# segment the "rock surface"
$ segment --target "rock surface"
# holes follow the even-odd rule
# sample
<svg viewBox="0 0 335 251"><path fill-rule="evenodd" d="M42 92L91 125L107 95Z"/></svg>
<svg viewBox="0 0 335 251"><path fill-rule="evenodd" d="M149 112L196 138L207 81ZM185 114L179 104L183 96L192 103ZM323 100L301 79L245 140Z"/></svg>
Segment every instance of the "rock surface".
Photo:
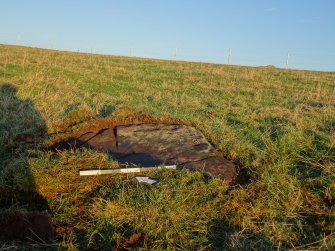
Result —
<svg viewBox="0 0 335 251"><path fill-rule="evenodd" d="M132 125L118 126L114 128L108 128L96 133L88 132L76 139L75 146L85 147L109 153L112 158L117 160L121 163L138 165L144 167L153 166L161 164L175 164L179 166L202 172L208 176L217 177L225 180L229 183L233 183L237 175L237 168L234 163L222 157L205 138L203 134L192 127L183 125L149 124L142 124L138 125Z"/></svg>

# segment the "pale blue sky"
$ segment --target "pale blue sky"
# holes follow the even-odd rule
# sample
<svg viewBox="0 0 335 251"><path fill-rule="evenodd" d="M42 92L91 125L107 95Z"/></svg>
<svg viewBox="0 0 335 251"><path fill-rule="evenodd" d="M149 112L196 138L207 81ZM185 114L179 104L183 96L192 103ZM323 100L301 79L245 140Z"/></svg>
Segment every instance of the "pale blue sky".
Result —
<svg viewBox="0 0 335 251"><path fill-rule="evenodd" d="M201 0L118 0L52 0L0 0L0 44L19 44L37 47L90 52L109 54L146 57L173 59L177 48L176 59L208 62L227 63L228 51L231 47L231 63L243 65L273 65L284 68L286 53L290 52L289 67L293 68L314 69L335 71L335 0Z"/></svg>

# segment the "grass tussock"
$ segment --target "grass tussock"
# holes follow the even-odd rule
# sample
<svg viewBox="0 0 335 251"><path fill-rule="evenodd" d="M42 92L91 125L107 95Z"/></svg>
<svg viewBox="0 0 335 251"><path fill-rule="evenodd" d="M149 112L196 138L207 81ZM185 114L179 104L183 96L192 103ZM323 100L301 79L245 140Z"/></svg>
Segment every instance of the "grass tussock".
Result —
<svg viewBox="0 0 335 251"><path fill-rule="evenodd" d="M24 210L48 210L51 214L57 238L53 244L25 242L0 243L0 249L58 249L81 250L89 248L103 250L117 249L198 250L335 250L335 73L289 70L264 67L246 67L143 59L75 53L0 45L0 224L12 214ZM228 188L224 182L217 180L205 180L200 174L187 171L168 171L154 172L149 175L159 179L159 183L152 187L137 186L130 182L131 176L78 177L78 169L100 167L114 168L119 165L104 154L91 151L66 150L57 152L46 151L44 146L94 128L131 122L138 123L147 121L187 123L202 131L219 151L245 168L252 179L248 185Z"/></svg>

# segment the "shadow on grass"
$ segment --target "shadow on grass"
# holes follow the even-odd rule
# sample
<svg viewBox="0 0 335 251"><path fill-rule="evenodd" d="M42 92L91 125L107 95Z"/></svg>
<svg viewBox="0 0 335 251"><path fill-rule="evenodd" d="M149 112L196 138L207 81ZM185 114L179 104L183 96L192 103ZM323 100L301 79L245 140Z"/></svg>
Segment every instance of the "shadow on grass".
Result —
<svg viewBox="0 0 335 251"><path fill-rule="evenodd" d="M334 193L335 173L333 166L335 162L335 147L328 142L325 132L319 131L305 130L304 133L310 137L312 136L313 140L311 145L311 149L299 152L300 158L292 169L292 173L300 182L303 189L309 192L307 208L306 212L302 213L303 217L300 231L306 234L300 239L302 243L310 243L318 240L323 237L320 233L327 235L331 234L335 222L333 214L331 212L335 205Z"/></svg>
<svg viewBox="0 0 335 251"><path fill-rule="evenodd" d="M268 239L262 234L254 233L251 231L240 231L237 229L230 226L225 220L221 219L215 219L210 222L209 233L208 238L211 245L211 250L276 250L276 246Z"/></svg>
<svg viewBox="0 0 335 251"><path fill-rule="evenodd" d="M79 108L81 104L79 103L74 103L76 104L72 104L66 107L65 111L64 109L64 114L67 115L68 115L72 112Z"/></svg>
<svg viewBox="0 0 335 251"><path fill-rule="evenodd" d="M333 175L324 169L327 163L335 163L335 147L329 143L327 143L327 139L324 132L315 132L311 130L305 130L304 133L309 136L313 136L313 140L312 144L314 151L308 150L310 151L304 151L299 154L303 157L297 164L295 171L297 172L297 176L302 180L321 178L330 178L334 179ZM327 126L329 122L326 122Z"/></svg>
<svg viewBox="0 0 335 251"><path fill-rule="evenodd" d="M0 241L23 240L27 238L43 241L51 239L53 235L50 217L45 211L49 209L47 201L38 193L35 182L28 163L28 149L35 146L44 136L46 132L46 126L43 119L38 111L36 110L32 101L28 99L21 99L16 96L17 88L11 84L5 83L0 85Z"/></svg>
<svg viewBox="0 0 335 251"><path fill-rule="evenodd" d="M335 130L335 119L331 120L329 120L324 122L324 126L323 130L328 133L334 132Z"/></svg>
<svg viewBox="0 0 335 251"><path fill-rule="evenodd" d="M135 230L132 225L127 223L117 226L116 226L110 221L95 222L94 230L92 234L84 231L76 231L73 233L79 250L132 250L136 249L151 250L160 249L160 250L179 248L187 250L195 250L201 247L196 245L192 248L194 240L190 240L184 243L174 242L170 243L170 240L158 237L160 236L153 237L139 230ZM242 231L229 225L228 223L221 219L214 219L209 224L209 229L207 237L207 242L202 244L208 248L205 250L239 250L277 250L277 246L272 243L267 237L262 234L249 231Z"/></svg>
<svg viewBox="0 0 335 251"><path fill-rule="evenodd" d="M260 121L260 126L259 128L262 133L268 132L270 137L272 141L276 141L280 139L285 133L285 127L289 125L290 125L290 123L288 119L284 117L278 116L269 116Z"/></svg>
<svg viewBox="0 0 335 251"><path fill-rule="evenodd" d="M114 112L116 108L115 105L103 105L103 107L101 108L97 117L100 118L105 118L112 115Z"/></svg>

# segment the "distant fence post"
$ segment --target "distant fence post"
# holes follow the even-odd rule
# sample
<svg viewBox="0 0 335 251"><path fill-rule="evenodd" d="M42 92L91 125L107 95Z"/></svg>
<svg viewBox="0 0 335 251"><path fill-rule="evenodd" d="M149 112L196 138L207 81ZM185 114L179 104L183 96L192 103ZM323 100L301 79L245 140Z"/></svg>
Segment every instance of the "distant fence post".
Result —
<svg viewBox="0 0 335 251"><path fill-rule="evenodd" d="M133 55L133 45L131 43L130 48L129 54L131 58Z"/></svg>
<svg viewBox="0 0 335 251"><path fill-rule="evenodd" d="M228 56L227 61L228 65L230 65L231 59L231 49L229 48L228 52Z"/></svg>
<svg viewBox="0 0 335 251"><path fill-rule="evenodd" d="M288 51L286 58L286 63L285 67L287 70L289 66L289 62L290 54Z"/></svg>
<svg viewBox="0 0 335 251"><path fill-rule="evenodd" d="M174 60L176 60L178 51L178 47L175 48L174 56Z"/></svg>

